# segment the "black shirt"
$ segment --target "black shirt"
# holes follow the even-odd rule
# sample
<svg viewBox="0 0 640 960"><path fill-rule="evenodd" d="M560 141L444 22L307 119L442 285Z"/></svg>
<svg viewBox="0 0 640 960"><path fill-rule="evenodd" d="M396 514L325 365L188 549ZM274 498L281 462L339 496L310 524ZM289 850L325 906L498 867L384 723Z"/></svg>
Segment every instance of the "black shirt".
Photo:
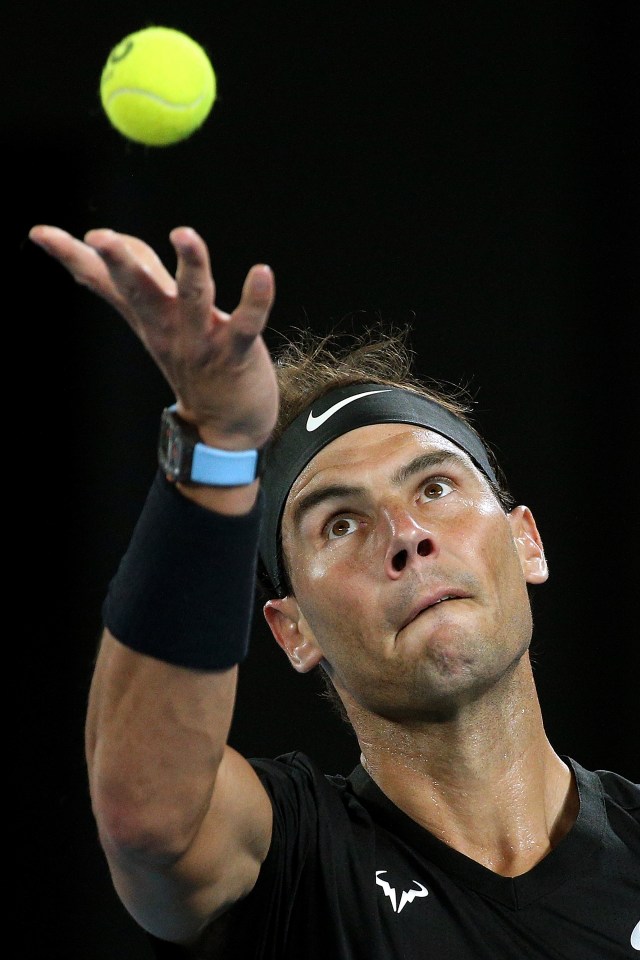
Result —
<svg viewBox="0 0 640 960"><path fill-rule="evenodd" d="M513 878L500 876L442 842L393 805L359 764L348 778L324 775L305 754L291 753L273 760L250 760L273 801L274 815L273 841L252 893L213 924L195 956L275 960L515 960L640 960L640 786L608 771L588 771L573 760L564 758L574 773L580 797L580 812L572 829L548 855L527 873ZM184 955L152 938L159 958Z"/></svg>

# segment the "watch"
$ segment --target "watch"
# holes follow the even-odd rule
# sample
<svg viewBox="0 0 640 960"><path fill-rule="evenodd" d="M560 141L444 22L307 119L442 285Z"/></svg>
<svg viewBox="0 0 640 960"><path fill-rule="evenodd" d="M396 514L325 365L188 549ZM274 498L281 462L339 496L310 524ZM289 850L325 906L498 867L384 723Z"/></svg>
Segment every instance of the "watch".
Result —
<svg viewBox="0 0 640 960"><path fill-rule="evenodd" d="M158 446L158 461L161 468L171 480L187 484L200 484L214 486L235 486L248 485L260 476L266 448L235 451L210 447L203 443L195 426L180 417L174 405L163 409Z"/></svg>

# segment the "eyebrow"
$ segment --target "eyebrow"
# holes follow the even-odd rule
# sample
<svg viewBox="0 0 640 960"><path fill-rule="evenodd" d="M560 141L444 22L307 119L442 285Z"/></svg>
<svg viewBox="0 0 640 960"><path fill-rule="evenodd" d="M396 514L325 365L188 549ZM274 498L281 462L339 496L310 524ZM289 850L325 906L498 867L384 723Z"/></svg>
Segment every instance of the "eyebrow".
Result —
<svg viewBox="0 0 640 960"><path fill-rule="evenodd" d="M344 498L366 494L366 488L358 485L338 484L330 484L319 488L301 497L292 508L292 524L293 528L299 528L304 516L317 506L326 501L338 498ZM419 455L398 469L391 477L391 485L400 486L413 476L446 462L451 462L463 469L470 471L470 463L465 457L452 451L445 451L441 450Z"/></svg>
<svg viewBox="0 0 640 960"><path fill-rule="evenodd" d="M460 468L469 471L470 463L466 457L453 451L441 450L419 455L409 462L398 469L391 479L392 485L399 486L416 474L448 462L453 463Z"/></svg>
<svg viewBox="0 0 640 960"><path fill-rule="evenodd" d="M331 499L351 497L364 494L365 488L361 486L348 485L344 484L333 484L321 487L306 495L301 496L293 508L292 521L293 528L298 528L302 522L303 517L320 504Z"/></svg>

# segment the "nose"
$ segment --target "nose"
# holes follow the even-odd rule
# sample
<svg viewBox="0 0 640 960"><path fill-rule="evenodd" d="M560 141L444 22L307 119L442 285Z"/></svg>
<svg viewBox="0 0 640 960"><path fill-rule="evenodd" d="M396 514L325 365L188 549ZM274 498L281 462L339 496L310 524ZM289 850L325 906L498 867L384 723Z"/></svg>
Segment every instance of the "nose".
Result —
<svg viewBox="0 0 640 960"><path fill-rule="evenodd" d="M405 506L385 507L382 512L386 528L387 543L385 551L385 570L390 579L399 579L407 569L421 563L423 558L437 554L437 546L434 534L424 526L424 521L415 517Z"/></svg>

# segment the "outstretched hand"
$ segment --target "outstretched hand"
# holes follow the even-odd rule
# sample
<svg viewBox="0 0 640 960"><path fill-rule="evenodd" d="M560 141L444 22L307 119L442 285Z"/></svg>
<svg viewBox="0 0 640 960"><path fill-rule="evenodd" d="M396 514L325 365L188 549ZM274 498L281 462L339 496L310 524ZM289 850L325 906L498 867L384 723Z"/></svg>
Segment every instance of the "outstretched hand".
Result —
<svg viewBox="0 0 640 960"><path fill-rule="evenodd" d="M174 279L153 250L139 238L106 229L90 230L82 241L54 226L36 225L29 232L30 239L60 262L78 282L104 299L120 313L145 346L173 390L182 416L196 424L205 443L235 449L260 447L267 441L276 420L278 397L274 367L262 336L274 301L275 287L272 271L265 265L254 265L247 274L238 307L229 315L215 305L215 288L207 245L191 227L176 227L169 236L178 260Z"/></svg>

